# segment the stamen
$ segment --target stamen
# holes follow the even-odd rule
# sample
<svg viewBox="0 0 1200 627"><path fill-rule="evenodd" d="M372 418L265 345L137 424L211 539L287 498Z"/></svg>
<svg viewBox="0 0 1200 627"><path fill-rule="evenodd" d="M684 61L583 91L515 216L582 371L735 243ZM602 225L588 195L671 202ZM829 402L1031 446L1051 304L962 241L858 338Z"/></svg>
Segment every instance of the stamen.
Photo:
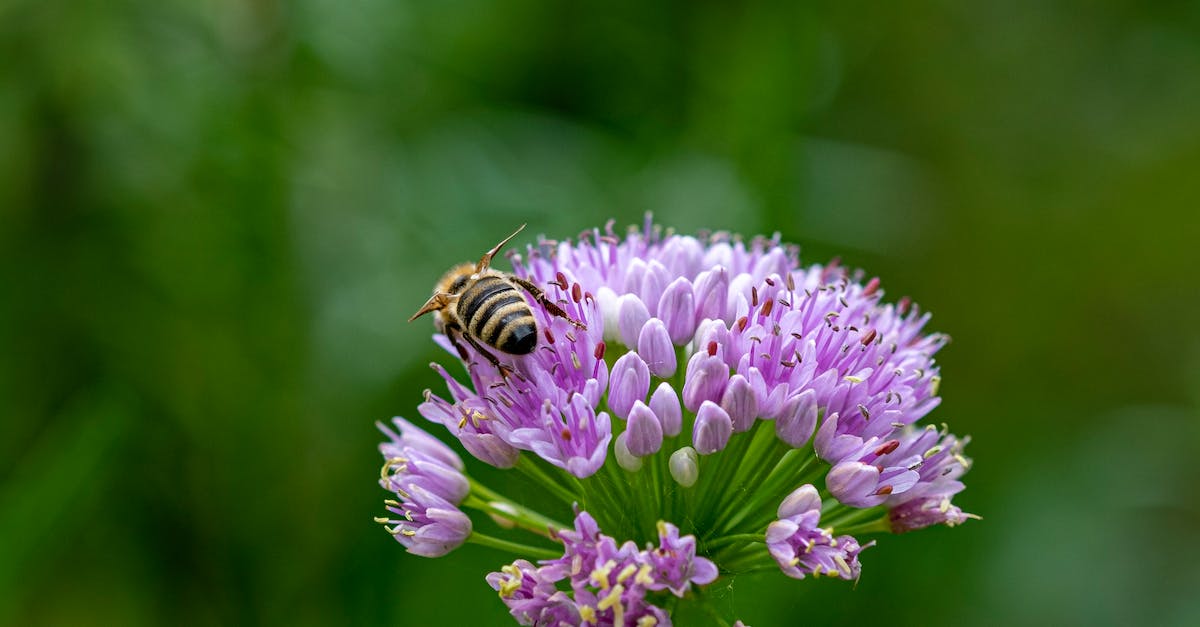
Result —
<svg viewBox="0 0 1200 627"><path fill-rule="evenodd" d="M881 456L892 453L899 448L900 443L898 439L893 439L886 442L882 445L876 448L874 452L875 456Z"/></svg>

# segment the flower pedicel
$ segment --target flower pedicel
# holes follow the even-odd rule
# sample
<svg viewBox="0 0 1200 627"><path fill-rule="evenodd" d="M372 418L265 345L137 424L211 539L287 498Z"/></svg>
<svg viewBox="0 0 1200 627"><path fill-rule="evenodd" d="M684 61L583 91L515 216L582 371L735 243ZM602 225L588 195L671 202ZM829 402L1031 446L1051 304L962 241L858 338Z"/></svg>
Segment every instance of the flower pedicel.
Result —
<svg viewBox="0 0 1200 627"><path fill-rule="evenodd" d="M437 558L468 542L507 550L520 558L485 577L520 625L670 625L672 609L704 601L703 588L728 575L769 568L798 579L820 576L858 579L861 553L878 535L902 533L940 524L953 526L973 517L951 503L970 461L961 453L966 440L918 422L938 405L939 372L933 357L947 338L921 332L929 317L906 300L884 304L879 282L834 264L802 268L796 248L765 237L745 242L724 232L698 237L665 234L648 220L643 228L618 237L611 227L587 231L576 242L541 240L523 255L511 254L512 273L487 268L503 241L477 265L457 267L420 312L439 311L437 342L467 368L462 382L440 363L432 366L446 380L447 394L427 392L417 411L447 429L470 454L495 467L515 469L559 502L552 511L537 511L468 477L456 452L400 417L384 430L382 486L395 494L380 522L412 553ZM475 532L468 511L488 515L511 534L511 540Z"/></svg>

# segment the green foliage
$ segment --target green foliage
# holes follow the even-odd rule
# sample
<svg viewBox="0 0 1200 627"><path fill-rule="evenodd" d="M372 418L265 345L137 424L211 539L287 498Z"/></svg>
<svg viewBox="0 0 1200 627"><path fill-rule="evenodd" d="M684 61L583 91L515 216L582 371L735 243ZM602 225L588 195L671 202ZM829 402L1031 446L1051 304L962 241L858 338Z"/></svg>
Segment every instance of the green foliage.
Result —
<svg viewBox="0 0 1200 627"><path fill-rule="evenodd" d="M436 385L429 325L404 323L446 266L473 258L522 221L533 231L561 237L606 221L639 222L645 210L680 230L780 231L816 263L836 254L879 275L893 297L910 293L956 341L943 352L943 416L974 437L969 489L955 501L985 519L954 530L932 530L865 552L861 584L754 576L721 594L750 624L863 623L886 616L898 624L1197 624L1200 551L1197 473L1200 356L1197 224L1200 190L1200 15L1193 3L918 3L779 8L772 3L612 3L595 7L553 2L38 2L17 0L0 8L0 374L0 624L503 624L503 608L481 577L514 556L471 546L441 561L409 557L371 519L382 510L373 421L398 413L414 418L422 389ZM522 493L512 477L472 468L510 494Z"/></svg>

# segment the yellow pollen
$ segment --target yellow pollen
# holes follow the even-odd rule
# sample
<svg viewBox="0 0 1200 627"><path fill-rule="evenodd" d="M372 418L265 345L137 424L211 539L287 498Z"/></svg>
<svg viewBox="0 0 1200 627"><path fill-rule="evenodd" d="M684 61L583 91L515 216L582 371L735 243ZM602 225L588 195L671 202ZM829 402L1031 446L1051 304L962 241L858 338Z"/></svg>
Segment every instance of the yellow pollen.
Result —
<svg viewBox="0 0 1200 627"><path fill-rule="evenodd" d="M523 579L523 574L520 569L510 565L506 565L501 568L502 572L511 576L503 582L498 590L499 594L502 598L507 598L513 595L521 586Z"/></svg>
<svg viewBox="0 0 1200 627"><path fill-rule="evenodd" d="M609 576L613 568L617 565L613 560L610 560L593 570L590 579L599 587L603 590L610 588ZM605 609L603 606L599 609Z"/></svg>
<svg viewBox="0 0 1200 627"><path fill-rule="evenodd" d="M658 624L657 618L651 615L646 615L639 619L638 618L637 627L656 627Z"/></svg>
<svg viewBox="0 0 1200 627"><path fill-rule="evenodd" d="M942 449L941 445L932 447L923 454L923 458L927 459L940 452Z"/></svg>
<svg viewBox="0 0 1200 627"><path fill-rule="evenodd" d="M644 563L639 570L635 578L635 583L645 586L648 586L656 582L651 574L653 569L650 565Z"/></svg>
<svg viewBox="0 0 1200 627"><path fill-rule="evenodd" d="M386 517L374 517L374 521L377 523L384 524L392 523L390 519Z"/></svg>
<svg viewBox="0 0 1200 627"><path fill-rule="evenodd" d="M865 380L861 378L856 376L846 376L842 378L848 382L855 384L860 383Z"/></svg>
<svg viewBox="0 0 1200 627"><path fill-rule="evenodd" d="M587 605L578 606L581 619L584 623L595 624L597 621L597 617L595 609Z"/></svg>
<svg viewBox="0 0 1200 627"><path fill-rule="evenodd" d="M616 580L618 583L622 583L636 572L637 572L637 566L632 564L628 565L618 573Z"/></svg>
<svg viewBox="0 0 1200 627"><path fill-rule="evenodd" d="M579 370L582 368L581 364L577 354L573 352L571 353L572 363L574 369Z"/></svg>
<svg viewBox="0 0 1200 627"><path fill-rule="evenodd" d="M931 378L930 396L936 396L941 382L941 376L935 376Z"/></svg>
<svg viewBox="0 0 1200 627"><path fill-rule="evenodd" d="M461 429L465 426L468 419L465 415L459 420L458 425L458 427Z"/></svg>
<svg viewBox="0 0 1200 627"><path fill-rule="evenodd" d="M623 585L618 584L611 589L609 593L602 598L597 605L597 609L601 610L605 610L615 606L619 606L620 598L621 595L625 590ZM622 624L618 622L617 624Z"/></svg>
<svg viewBox="0 0 1200 627"><path fill-rule="evenodd" d="M833 559L838 565L841 572L848 576L851 574L851 570L849 566L845 560L841 555L834 555ZM832 575L835 573L831 570L830 573Z"/></svg>

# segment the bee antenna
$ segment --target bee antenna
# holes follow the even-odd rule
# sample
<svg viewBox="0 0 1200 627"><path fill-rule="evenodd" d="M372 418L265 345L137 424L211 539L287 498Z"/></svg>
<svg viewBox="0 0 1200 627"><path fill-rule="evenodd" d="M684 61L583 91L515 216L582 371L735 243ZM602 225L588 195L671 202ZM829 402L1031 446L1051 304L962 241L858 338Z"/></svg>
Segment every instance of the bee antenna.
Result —
<svg viewBox="0 0 1200 627"><path fill-rule="evenodd" d="M488 268L493 257L499 252L501 248L511 240L525 228L528 224L523 224L511 234L486 253L485 253L476 267L476 273L480 272Z"/></svg>

